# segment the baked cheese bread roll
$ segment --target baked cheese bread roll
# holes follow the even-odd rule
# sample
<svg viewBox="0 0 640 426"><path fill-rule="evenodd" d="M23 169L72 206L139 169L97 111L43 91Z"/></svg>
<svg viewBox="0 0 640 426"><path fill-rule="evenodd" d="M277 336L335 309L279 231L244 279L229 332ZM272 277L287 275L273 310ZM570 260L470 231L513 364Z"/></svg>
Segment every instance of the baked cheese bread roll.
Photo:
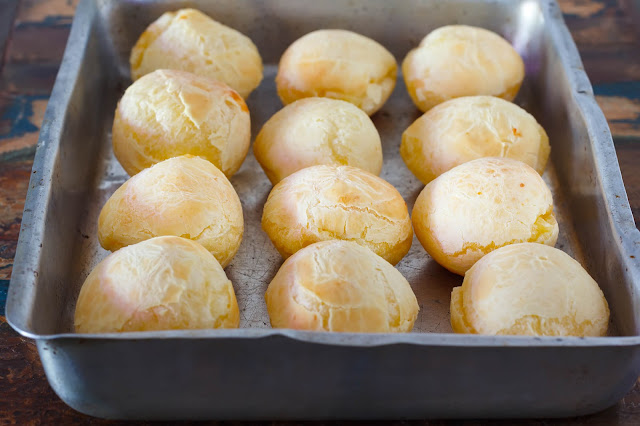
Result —
<svg viewBox="0 0 640 426"><path fill-rule="evenodd" d="M417 48L410 51L402 63L402 71L408 92L418 108L424 112L438 104L450 99L463 96L484 95L496 96L511 101L517 94L524 78L525 69L523 60L513 47L504 39L497 34L482 28L460 25L452 25L438 28L427 35Z"/></svg>
<svg viewBox="0 0 640 426"><path fill-rule="evenodd" d="M259 85L263 77L262 59L254 43L245 35L214 20L197 10L191 9L183 9L163 14L146 29L135 44L130 54L131 78L136 80L144 75L159 69L172 69L186 71L225 83L245 98Z"/></svg>
<svg viewBox="0 0 640 426"><path fill-rule="evenodd" d="M198 155L212 162L228 177L232 176L240 167L248 152L251 132L249 111L243 99L233 90L222 83L186 72L171 70L158 70L139 79L128 88L117 106L112 132L112 138L114 153L126 172L132 176L145 168L165 159L185 154Z"/></svg>
<svg viewBox="0 0 640 426"><path fill-rule="evenodd" d="M532 167L539 173L543 173L550 153L549 140L545 131L537 122L535 118L517 105L499 98L488 96L472 96L453 99L442 103L428 111L405 130L402 136L400 153L408 168L425 184L454 167L471 160L484 157L505 157L522 161Z"/></svg>
<svg viewBox="0 0 640 426"><path fill-rule="evenodd" d="M303 169L285 178L272 189L263 210L262 227L282 256L286 258L306 246L321 241L336 239L349 240L367 247L392 264L398 263L407 253L411 246L413 234L407 207L401 195L392 185L377 176L356 167L321 165Z"/></svg>
<svg viewBox="0 0 640 426"><path fill-rule="evenodd" d="M171 235L184 237L198 242L213 254L222 267L226 267L235 255L241 243L244 229L242 206L235 190L226 177L211 163L198 157L182 156L166 160L144 170L130 179L117 189L102 208L98 222L98 232L100 243L105 249L114 251L126 246L157 236Z"/></svg>
<svg viewBox="0 0 640 426"><path fill-rule="evenodd" d="M79 333L96 333L184 329L237 328L239 323L239 312L234 290L223 269L212 255L198 243L179 237L165 236L150 239L121 249L111 254L97 265L85 280L80 292L75 311L75 330Z"/></svg>
<svg viewBox="0 0 640 426"><path fill-rule="evenodd" d="M462 275L477 261L489 252L505 245L523 242L533 242L554 246L557 240L559 229L553 210L552 194L540 175L525 163L511 159L490 157L470 161L448 171L426 185L416 200L412 214L413 225L419 241L432 258L449 271Z"/></svg>
<svg viewBox="0 0 640 426"><path fill-rule="evenodd" d="M349 332L410 332L418 315L419 308L416 298L407 280L390 264L367 248L348 241L332 240L313 244L301 250L286 260L270 284L265 295L268 313L272 327L320 331Z"/></svg>
<svg viewBox="0 0 640 426"><path fill-rule="evenodd" d="M348 102L326 98L305 98L286 106L267 121L257 136L253 146L255 156L273 185L293 173L306 167L324 164L347 165L358 167L377 175L381 172L383 158L380 138L376 128L370 118L361 110Z"/></svg>
<svg viewBox="0 0 640 426"><path fill-rule="evenodd" d="M451 303L451 322L454 332L461 333L498 335L563 336L606 336L609 319L609 310L607 302L599 286L576 260L560 250L540 244L522 243L499 248L482 258L466 273L462 286L453 289Z"/></svg>
<svg viewBox="0 0 640 426"><path fill-rule="evenodd" d="M285 105L302 98L311 97L326 97L343 100L352 103L371 115L381 108L392 92L396 82L397 66L396 61L392 54L377 42L359 34L344 30L326 29L312 32L295 41L285 52L281 58L276 78L277 92Z"/></svg>

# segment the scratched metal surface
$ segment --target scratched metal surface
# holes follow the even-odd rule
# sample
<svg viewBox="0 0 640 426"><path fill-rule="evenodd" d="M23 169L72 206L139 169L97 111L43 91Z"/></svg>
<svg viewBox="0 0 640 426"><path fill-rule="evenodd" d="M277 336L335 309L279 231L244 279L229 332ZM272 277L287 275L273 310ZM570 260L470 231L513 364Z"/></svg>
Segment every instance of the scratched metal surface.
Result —
<svg viewBox="0 0 640 426"><path fill-rule="evenodd" d="M476 2L432 3L411 9L401 8L390 15L383 3L353 4L348 18L321 7L310 13L301 3L276 0L269 3L245 2L218 3L214 6L206 2L196 5L212 16L248 34L257 44L265 63L264 81L248 100L252 118L252 136L256 135L263 123L282 107L275 89L274 79L280 55L289 44L301 35L315 28L338 26L359 31L380 41L401 61L408 50L417 43L429 29L447 23L469 23L493 29L509 40L524 58L527 75L516 102L536 116L549 133L553 153L543 177L552 189L560 233L557 246L578 260L598 279L597 265L582 250L590 246L580 239L575 226L583 227L581 211L569 202L566 192L576 191L566 175L563 184L558 171L567 175L568 158L590 162L588 147L584 147L583 159L570 152L578 145L567 144L567 137L577 141L586 136L575 118L568 127L558 116L577 113L564 105L558 109L557 105L570 99L552 99L565 89L567 83L547 74L561 59L550 42L540 6L531 0L513 3ZM60 272L65 283L43 298L54 298L62 309L51 308L33 319L41 333L50 334L72 332L75 302L83 281L94 266L109 254L99 246L97 235L97 217L106 200L128 177L112 154L110 130L115 106L120 96L131 82L128 73L128 58L131 47L145 26L164 11L193 4L185 2L162 0L150 3L97 1L98 24L92 27L95 48L90 53L99 56L99 65L84 57L77 60L100 69L102 82L90 89L102 94L101 103L86 117L94 119L91 144L83 144L86 152L72 153L84 164L64 179L73 181L74 190L70 198L82 211L77 218L75 239L65 238L65 249L69 254L69 268ZM260 226L262 208L271 186L250 150L242 167L231 180L242 202L245 221L244 239L236 256L226 271L234 285L241 313L240 328L269 328L269 321L263 297L266 288L282 261ZM450 291L463 280L439 266L426 254L415 237L410 252L397 266L413 287L421 308L414 332L451 333L449 318ZM409 98L400 73L396 87L388 102L372 118L382 138L384 163L381 175L399 190L411 211L413 203L423 186L408 170L399 155L400 135L420 114ZM86 105L69 100L73 120L82 121ZM585 166L582 178L594 182L598 171ZM624 311L620 308L612 317L609 335L619 335L616 313ZM386 31L387 16L398 27L402 21L404 31ZM606 294L611 283L602 282ZM78 150L69 141L67 150ZM55 315L55 321L40 319ZM575 181L582 186L594 183ZM586 84L579 79L573 84ZM271 19L260 19L264 14Z"/></svg>
<svg viewBox="0 0 640 426"><path fill-rule="evenodd" d="M549 26L550 16L562 22L556 3L525 0L518 2L413 2L412 7L390 8L385 2L350 3L348 17L327 6L310 7L303 2L279 0L260 2L245 1L195 4L217 19L246 33L256 42L266 65L263 83L247 100L252 116L252 133L255 137L263 123L282 107L275 90L274 77L280 55L296 38L316 28L339 27L355 30L378 40L392 52L398 61L430 30L446 23L465 23L487 27L503 35L519 51L525 61L526 77L516 102L537 117L550 136L552 154L544 176L553 193L560 234L557 246L581 262L601 285L614 308L609 335L631 335L637 327L631 305L637 301L624 294L633 284L628 281L623 292L608 275L617 277L622 266L610 272L611 261L618 262L623 254L613 246L606 252L613 259L606 261L594 251L591 215L606 215L608 195L595 193L611 181L611 190L624 194L612 146L608 154L596 158L593 133L609 131L600 111L592 111L586 124L575 96L587 96L580 102L596 108L587 76L581 70L577 54L549 37L569 37L566 28ZM50 109L60 109L52 122L60 136L50 136L51 131L43 125L39 151L51 150L48 158L36 159L35 172L44 161L58 161L48 200L36 206L37 210L57 202L69 210L48 209L47 225L35 224L49 236L30 238L33 246L39 238L46 240L42 262L32 270L55 278L56 285L33 287L37 294L15 299L28 306L27 311L16 309L25 328L47 335L73 332L72 317L79 289L92 268L109 254L98 245L96 223L102 204L128 178L113 156L110 132L116 102L131 82L127 71L130 48L147 25L166 10L195 5L191 2L162 0L151 2L88 0L86 9L95 6L96 20L79 20L77 27L88 33L85 39L71 37L60 77L77 71L75 88L65 102L51 101ZM282 261L260 226L261 211L271 186L250 151L240 171L231 180L243 205L246 232L240 250L226 271L236 290L241 313L240 328L269 328L263 294ZM421 308L414 332L451 333L449 321L450 290L461 283L461 278L444 270L431 260L415 238L410 253L396 266L411 283ZM398 189L411 209L422 186L406 167L398 154L402 131L421 115L411 102L400 74L393 94L383 108L372 117L383 142L384 164L381 176ZM630 216L627 205L611 210L628 227ZM23 275L14 278L31 280L27 262L23 262ZM610 226L613 218L602 217L597 226ZM566 72L569 61L577 61L572 74ZM33 309L45 300L54 300L40 309ZM48 139L60 137L59 148ZM599 183L602 173L613 178ZM93 92L101 101L91 104ZM52 255L61 260L52 263ZM89 142L75 142L76 137ZM57 251L52 241L60 243Z"/></svg>

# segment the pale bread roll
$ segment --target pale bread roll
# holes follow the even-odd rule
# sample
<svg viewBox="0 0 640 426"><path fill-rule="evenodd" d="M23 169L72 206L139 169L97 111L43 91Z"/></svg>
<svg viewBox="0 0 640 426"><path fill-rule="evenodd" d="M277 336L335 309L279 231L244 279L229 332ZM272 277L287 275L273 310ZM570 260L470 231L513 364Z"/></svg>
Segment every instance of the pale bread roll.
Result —
<svg viewBox="0 0 640 426"><path fill-rule="evenodd" d="M77 333L95 333L187 329L226 328L237 328L239 323L239 312L234 290L223 269L211 254L199 244L181 237L165 236L150 239L121 249L111 254L97 265L86 279L81 289L76 306L74 324Z"/></svg>
<svg viewBox="0 0 640 426"><path fill-rule="evenodd" d="M259 85L263 77L262 59L254 43L243 34L212 19L198 10L190 9L183 9L164 13L143 32L133 48L130 55L131 77L136 80L144 75L159 69L172 69L186 71L225 83L245 98Z"/></svg>
<svg viewBox="0 0 640 426"><path fill-rule="evenodd" d="M112 138L114 153L126 172L131 176L161 160L185 154L201 156L214 164L229 178L240 168L249 150L251 128L249 111L243 99L233 90L222 83L182 71L168 70L158 70L139 79L128 88L118 104L113 125Z"/></svg>
<svg viewBox="0 0 640 426"><path fill-rule="evenodd" d="M484 157L504 157L522 161L532 167L539 173L543 174L550 152L549 140L545 131L537 122L535 118L519 106L499 98L488 96L471 96L452 99L442 103L429 110L406 129L402 136L400 153L407 167L425 184L452 168L465 162Z"/></svg>
<svg viewBox="0 0 640 426"><path fill-rule="evenodd" d="M553 210L552 194L546 184L535 170L520 161L503 158L482 158L465 163L448 171L426 185L416 200L412 214L413 225L417 237L430 256L449 271L462 275L477 261L489 252L505 245L523 242L534 242L554 246L557 240L559 229Z"/></svg>
<svg viewBox="0 0 640 426"><path fill-rule="evenodd" d="M557 336L606 336L609 319L609 310L607 302L599 286L576 260L560 250L540 244L523 243L502 247L483 257L466 273L462 286L453 289L451 303L451 322L454 332L461 333L503 335Z"/></svg>
<svg viewBox="0 0 640 426"><path fill-rule="evenodd" d="M390 264L367 248L348 241L332 240L313 244L301 250L286 260L268 287L265 298L272 327L320 331L349 332L408 332L413 328L419 309L416 298L407 280Z"/></svg>
<svg viewBox="0 0 640 426"><path fill-rule="evenodd" d="M431 32L423 39L418 47L410 51L402 63L402 71L408 92L416 105L423 113L436 105L450 99L463 96L484 95L496 96L511 101L517 94L524 78L525 71L524 62L518 53L507 41L497 34L482 28L460 25L452 25L439 28Z"/></svg>
<svg viewBox="0 0 640 426"><path fill-rule="evenodd" d="M323 164L340 165L348 165L358 167L377 175L381 172L383 158L380 138L376 128L370 118L361 110L348 102L326 98L304 98L286 106L267 121L257 136L253 146L254 154L270 181L274 184L293 173L306 167Z"/></svg>
<svg viewBox="0 0 640 426"><path fill-rule="evenodd" d="M321 165L303 169L285 178L272 189L263 210L262 227L282 256L286 258L304 247L317 242L334 239L351 240L368 248L394 265L406 255L411 246L413 234L406 204L397 190L390 184L377 176L355 167Z"/></svg>
<svg viewBox="0 0 640 426"><path fill-rule="evenodd" d="M285 52L281 58L276 79L278 95L285 105L302 98L311 97L326 97L343 100L352 103L370 115L382 107L395 87L397 68L396 60L390 52L374 40L350 31L333 29L312 31L295 41Z"/></svg>
<svg viewBox="0 0 640 426"><path fill-rule="evenodd" d="M198 157L188 156L181 156L166 160L144 170L124 183L121 187L116 190L102 208L98 222L98 234L101 245L108 250L114 251L126 246L157 236L170 235L179 236L194 240L209 250L224 268L228 265L236 253L242 240L244 227L242 207L237 194L228 179L211 163Z"/></svg>

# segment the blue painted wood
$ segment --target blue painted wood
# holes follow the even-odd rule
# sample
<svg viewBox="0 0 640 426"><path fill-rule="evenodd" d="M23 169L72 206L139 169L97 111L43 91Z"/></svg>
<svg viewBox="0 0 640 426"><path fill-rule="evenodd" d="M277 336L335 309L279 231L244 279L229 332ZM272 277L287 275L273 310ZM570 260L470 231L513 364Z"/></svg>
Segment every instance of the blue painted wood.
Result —
<svg viewBox="0 0 640 426"><path fill-rule="evenodd" d="M73 16L59 15L50 15L45 17L45 19L41 21L21 21L16 24L16 29L22 29L28 27L49 27L53 26L70 28L72 23Z"/></svg>
<svg viewBox="0 0 640 426"><path fill-rule="evenodd" d="M640 100L640 80L634 81L620 81L608 83L602 83L594 85L594 93L597 95L622 97L635 100ZM640 45L637 51L639 58L640 56Z"/></svg>
<svg viewBox="0 0 640 426"><path fill-rule="evenodd" d="M36 100L44 100L48 99L49 95L18 95L13 97L4 111L0 111L0 140L1 145L2 139L15 138L20 137L28 133L39 131L39 127L33 124L31 119L34 113L33 108L33 102Z"/></svg>
<svg viewBox="0 0 640 426"><path fill-rule="evenodd" d="M8 290L9 284L9 280L5 279L0 279L0 315L4 316L5 314L5 308Z"/></svg>

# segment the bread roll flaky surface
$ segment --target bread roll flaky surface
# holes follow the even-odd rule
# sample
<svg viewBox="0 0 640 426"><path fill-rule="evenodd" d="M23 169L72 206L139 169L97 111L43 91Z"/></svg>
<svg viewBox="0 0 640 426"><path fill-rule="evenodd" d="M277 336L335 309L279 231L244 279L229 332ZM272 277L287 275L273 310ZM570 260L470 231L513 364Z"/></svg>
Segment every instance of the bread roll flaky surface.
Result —
<svg viewBox="0 0 640 426"><path fill-rule="evenodd" d="M75 328L77 333L94 333L182 329L237 328L239 323L239 312L234 290L223 269L209 252L197 243L180 237L165 236L151 239L121 249L111 254L96 266L86 279L80 292L75 311Z"/></svg>
<svg viewBox="0 0 640 426"><path fill-rule="evenodd" d="M395 87L397 68L396 60L390 52L374 40L350 31L333 29L325 29L311 32L295 41L285 52L280 61L276 81L278 94L285 105L302 98L311 97L326 97L343 100L354 104L370 115L376 112L386 101Z"/></svg>
<svg viewBox="0 0 640 426"><path fill-rule="evenodd" d="M410 219L406 204L397 190L390 184L377 176L355 167L319 165L303 169L284 179L272 189L263 210L262 227L282 256L286 258L304 247L316 242L334 239L350 240L369 248L392 264L398 263L410 249L413 236Z"/></svg>
<svg viewBox="0 0 640 426"><path fill-rule="evenodd" d="M452 272L462 275L477 261L489 252L505 245L523 242L534 242L554 246L557 240L559 229L553 210L553 202L550 190L537 172L523 162L504 158L489 157L470 161L448 171L426 185L416 200L412 214L412 219L415 233L425 250L441 265Z"/></svg>
<svg viewBox="0 0 640 426"><path fill-rule="evenodd" d="M199 11L192 9L183 9L164 13L145 30L132 49L130 57L131 77L135 80L158 69L172 69L186 71L225 83L245 98L259 85L263 77L263 69L262 60L256 47L250 39L241 33L216 21Z"/></svg>
<svg viewBox="0 0 640 426"><path fill-rule="evenodd" d="M499 98L488 96L471 96L452 99L430 109L403 132L400 151L402 158L410 170L425 184L454 167L468 161L484 157L504 157L522 161L532 167L539 173L543 173L550 153L549 140L545 131L537 122L535 118L517 105Z"/></svg>
<svg viewBox="0 0 640 426"><path fill-rule="evenodd" d="M301 250L286 260L270 284L265 295L270 320L273 327L321 331L352 332L407 332L411 330L418 314L419 308L416 298L408 282L397 269L367 248L349 241L334 240L316 243Z"/></svg>
<svg viewBox="0 0 640 426"><path fill-rule="evenodd" d="M108 250L114 251L126 246L157 236L172 235L191 239L199 243L212 253L223 267L228 266L241 244L244 228L242 207L238 196L230 182L213 164L199 157L181 156L166 160L144 170L124 183L108 200L101 211L98 222L98 234L101 245Z"/></svg>
<svg viewBox="0 0 640 426"><path fill-rule="evenodd" d="M524 78L525 69L523 60L514 48L498 34L482 28L460 25L452 25L439 28L428 34L417 47L409 52L402 64L402 71L409 94L416 105L423 113L436 105L450 99L463 96L485 95L496 96L509 101L513 100L517 94Z"/></svg>
<svg viewBox="0 0 640 426"><path fill-rule="evenodd" d="M453 289L451 303L451 321L454 332L460 333L505 335L560 336L606 336L609 319L609 310L607 302L599 286L578 262L562 251L542 244L521 243L502 247L483 257L466 273L462 286Z"/></svg>
<svg viewBox="0 0 640 426"><path fill-rule="evenodd" d="M371 119L361 110L348 102L326 98L304 98L286 106L267 121L257 136L253 146L255 156L270 180L274 184L293 173L303 168L320 164L347 165L358 167L377 175L381 172L383 158L380 137Z"/></svg>
<svg viewBox="0 0 640 426"><path fill-rule="evenodd" d="M239 169L247 154L249 148L251 128L249 111L244 101L234 90L222 83L186 72L171 70L158 70L139 79L126 90L116 109L112 132L114 154L127 173L132 176L145 168L165 159L185 154L200 156L215 164L228 178Z"/></svg>

